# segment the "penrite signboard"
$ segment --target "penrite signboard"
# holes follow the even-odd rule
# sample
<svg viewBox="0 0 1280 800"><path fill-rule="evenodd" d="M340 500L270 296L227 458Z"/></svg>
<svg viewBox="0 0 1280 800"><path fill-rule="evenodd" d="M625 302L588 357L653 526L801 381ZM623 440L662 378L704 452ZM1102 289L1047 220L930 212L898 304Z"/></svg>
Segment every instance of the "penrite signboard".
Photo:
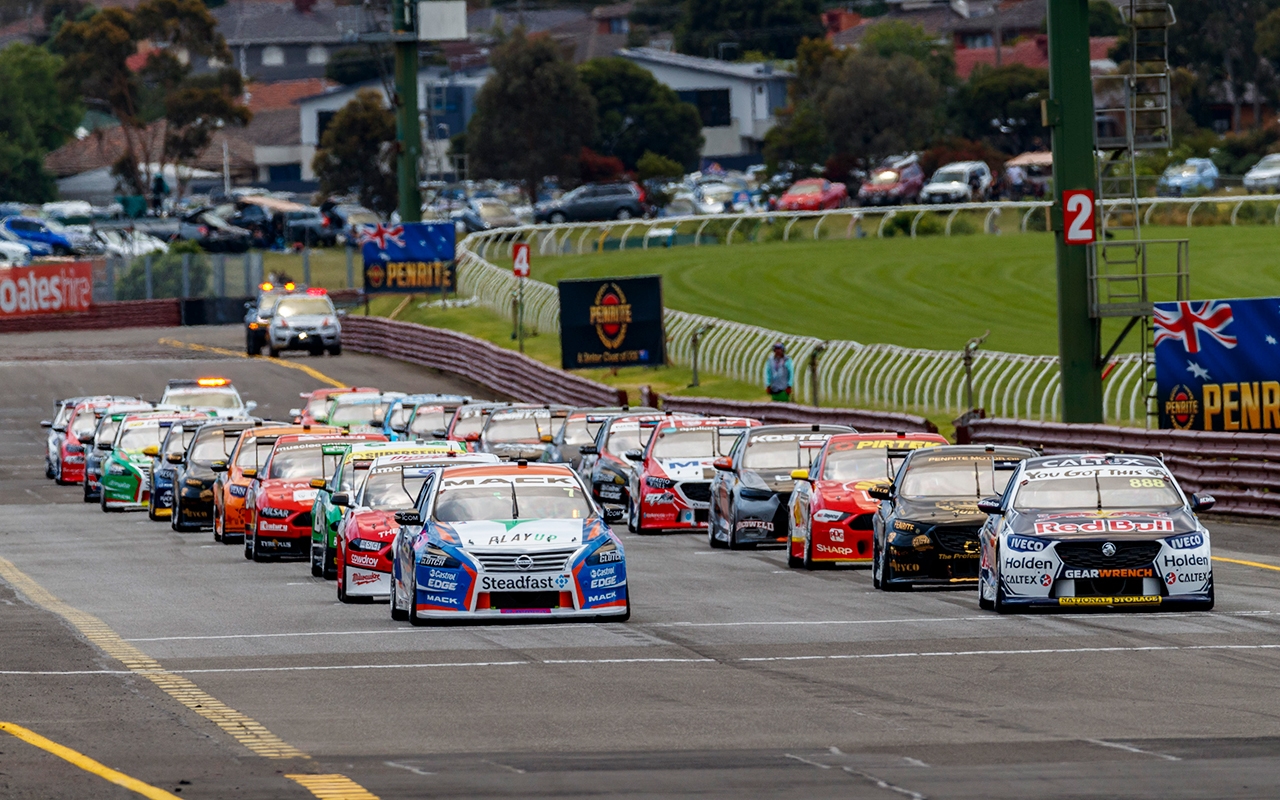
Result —
<svg viewBox="0 0 1280 800"><path fill-rule="evenodd" d="M666 365L661 278L657 275L627 278L564 280L559 282L562 364L565 369Z"/></svg>
<svg viewBox="0 0 1280 800"><path fill-rule="evenodd" d="M359 240L363 259L365 293L443 293L455 290L455 228L452 222L440 223L411 223L400 225L366 225L361 228Z"/></svg>
<svg viewBox="0 0 1280 800"><path fill-rule="evenodd" d="M1154 320L1156 372L1161 427L1185 430L1280 432L1280 298L1260 298L1156 303Z"/></svg>

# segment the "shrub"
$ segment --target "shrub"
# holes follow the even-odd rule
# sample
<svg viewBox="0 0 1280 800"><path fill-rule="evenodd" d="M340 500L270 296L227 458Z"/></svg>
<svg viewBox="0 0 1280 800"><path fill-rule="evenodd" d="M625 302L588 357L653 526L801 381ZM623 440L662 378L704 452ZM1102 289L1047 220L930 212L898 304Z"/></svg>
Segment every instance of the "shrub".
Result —
<svg viewBox="0 0 1280 800"><path fill-rule="evenodd" d="M152 257L152 298L179 298L183 296L182 264L184 254L190 254L189 281L192 296L203 296L209 279L210 269L208 257L194 242L184 241L171 245L168 253ZM128 268L119 278L116 289L117 298L123 300L146 299L146 257L134 258Z"/></svg>

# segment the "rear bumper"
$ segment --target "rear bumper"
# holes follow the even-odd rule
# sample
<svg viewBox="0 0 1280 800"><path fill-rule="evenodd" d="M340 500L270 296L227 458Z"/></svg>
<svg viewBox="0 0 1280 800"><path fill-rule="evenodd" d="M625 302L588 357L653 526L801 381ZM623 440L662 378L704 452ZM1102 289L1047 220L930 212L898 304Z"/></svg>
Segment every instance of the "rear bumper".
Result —
<svg viewBox="0 0 1280 800"><path fill-rule="evenodd" d="M348 596L373 597L385 598L389 597L391 586L391 573L377 570L348 565L344 565L343 581L344 591Z"/></svg>
<svg viewBox="0 0 1280 800"><path fill-rule="evenodd" d="M1191 610L1212 608L1214 601L1212 593L1166 596L1071 597L1049 598L1006 597L1001 600L1002 605L1019 608L1036 609L1057 609L1070 611L1089 610Z"/></svg>

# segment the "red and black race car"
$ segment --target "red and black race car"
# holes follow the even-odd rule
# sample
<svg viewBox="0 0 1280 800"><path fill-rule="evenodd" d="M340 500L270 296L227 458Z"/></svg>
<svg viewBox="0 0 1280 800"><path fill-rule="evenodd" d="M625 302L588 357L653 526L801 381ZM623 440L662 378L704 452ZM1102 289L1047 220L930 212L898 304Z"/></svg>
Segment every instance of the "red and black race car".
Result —
<svg viewBox="0 0 1280 800"><path fill-rule="evenodd" d="M831 437L819 451L810 470L796 470L796 484L790 500L788 566L809 569L819 564L871 565L873 550L873 517L881 502L868 494L870 487L889 484L903 458L913 450L950 444L947 439L936 433L846 433Z"/></svg>
<svg viewBox="0 0 1280 800"><path fill-rule="evenodd" d="M83 397L70 412L65 423L65 435L61 437L52 470L55 481L60 485L83 484L85 475L86 446L91 447L99 421L108 408L118 406L121 411L143 410L151 408L150 404L135 398L106 396Z"/></svg>
<svg viewBox="0 0 1280 800"><path fill-rule="evenodd" d="M330 397L337 394L356 393L375 393L381 391L372 387L340 387L336 388L321 388L308 393L300 393L304 405L298 408L291 409L289 413L295 424L318 424L325 414Z"/></svg>
<svg viewBox="0 0 1280 800"><path fill-rule="evenodd" d="M266 462L251 478L245 501L246 516L244 549L245 557L255 561L284 557L307 559L310 555L312 532L312 510L318 490L313 481L326 479L332 475L344 454L325 455L322 448L325 443L359 441L387 441L382 434L291 434L278 437Z"/></svg>
<svg viewBox="0 0 1280 800"><path fill-rule="evenodd" d="M727 417L711 418L672 417L659 420L638 460L628 486L627 525L629 531L641 533L663 530L701 530L706 528L710 504L710 485L715 474L714 459L728 455L739 435L749 428L759 426L759 420ZM626 457L630 458L636 451L627 451Z"/></svg>

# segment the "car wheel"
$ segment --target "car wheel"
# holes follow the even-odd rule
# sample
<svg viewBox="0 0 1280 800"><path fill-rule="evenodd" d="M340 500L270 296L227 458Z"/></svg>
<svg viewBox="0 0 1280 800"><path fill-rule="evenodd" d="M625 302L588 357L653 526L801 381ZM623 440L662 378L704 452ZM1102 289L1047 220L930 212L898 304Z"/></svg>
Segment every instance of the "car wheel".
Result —
<svg viewBox="0 0 1280 800"><path fill-rule="evenodd" d="M403 622L408 619L408 612L400 607L399 598L399 594L393 572L393 576L390 597L390 613L392 621Z"/></svg>
<svg viewBox="0 0 1280 800"><path fill-rule="evenodd" d="M215 512L213 526L213 537L215 542L220 542L225 543L225 539L223 535L223 517Z"/></svg>
<svg viewBox="0 0 1280 800"><path fill-rule="evenodd" d="M632 219L633 215L629 208L624 207L617 210L614 218L620 221L624 221Z"/></svg>
<svg viewBox="0 0 1280 800"><path fill-rule="evenodd" d="M260 355L260 347L255 347L254 337L251 335L246 336L246 354L250 356Z"/></svg>
<svg viewBox="0 0 1280 800"><path fill-rule="evenodd" d="M998 562L992 578L995 588L992 606L995 611L1000 614L1006 614L1011 613L1013 609L1008 604L1001 585Z"/></svg>
<svg viewBox="0 0 1280 800"><path fill-rule="evenodd" d="M47 459L46 461L45 477L48 479L52 479L55 478L55 471L51 463Z"/></svg>
<svg viewBox="0 0 1280 800"><path fill-rule="evenodd" d="M630 594L628 589L628 595L625 613L619 616L605 616L597 617L595 621L616 623L623 622L627 622L631 616L631 609Z"/></svg>
<svg viewBox="0 0 1280 800"><path fill-rule="evenodd" d="M803 567L807 570L813 570L815 567L812 556L812 535L810 531L805 540L805 546L803 556Z"/></svg>
<svg viewBox="0 0 1280 800"><path fill-rule="evenodd" d="M626 525L628 532L635 534L640 533L639 514L639 508L633 501L629 499L627 505Z"/></svg>
<svg viewBox="0 0 1280 800"><path fill-rule="evenodd" d="M566 222L567 218L565 214L561 212L555 212L550 215L549 220L552 224L562 224Z"/></svg>
<svg viewBox="0 0 1280 800"><path fill-rule="evenodd" d="M428 624L428 620L418 616L416 608L416 568L411 573L409 588L409 599L408 618L411 624L416 626L420 626Z"/></svg>
<svg viewBox="0 0 1280 800"><path fill-rule="evenodd" d="M323 577L323 564L322 560L323 547L318 554L316 545L312 544L310 560L311 573L313 577Z"/></svg>
<svg viewBox="0 0 1280 800"><path fill-rule="evenodd" d="M873 588L878 589L882 589L881 573L882 575L882 558L880 548L873 538L873 551L872 578Z"/></svg>
<svg viewBox="0 0 1280 800"><path fill-rule="evenodd" d="M322 577L329 580L336 579L337 575L336 550L330 549L326 546L324 550L322 564Z"/></svg>
<svg viewBox="0 0 1280 800"><path fill-rule="evenodd" d="M336 585L337 598L341 603L348 604L353 602L352 598L348 597L345 584L345 570L339 570L336 579Z"/></svg>
<svg viewBox="0 0 1280 800"><path fill-rule="evenodd" d="M990 583L990 570L984 568L980 568L979 582L978 603L980 609L988 611L995 609L994 599L990 599L995 594L989 591Z"/></svg>
<svg viewBox="0 0 1280 800"><path fill-rule="evenodd" d="M268 344L268 356L271 358L279 358L281 352L274 345Z"/></svg>
<svg viewBox="0 0 1280 800"><path fill-rule="evenodd" d="M718 529L718 519L714 511L714 504L708 516L708 542L710 547L714 549L721 549L725 547L725 543L716 537L716 533Z"/></svg>
<svg viewBox="0 0 1280 800"><path fill-rule="evenodd" d="M329 354L332 356L341 356L342 348L340 344L337 344L329 348Z"/></svg>
<svg viewBox="0 0 1280 800"><path fill-rule="evenodd" d="M736 526L735 522L732 518L728 521L727 528L727 540L726 545L729 550L739 550L744 548L744 545L738 542L735 535Z"/></svg>
<svg viewBox="0 0 1280 800"><path fill-rule="evenodd" d="M790 568L797 568L803 565L803 558L798 558L793 555L794 543L794 539L796 531L793 528L789 533L787 547L787 566Z"/></svg>
<svg viewBox="0 0 1280 800"><path fill-rule="evenodd" d="M312 357L319 357L324 355L325 350L323 346L317 348L313 348L309 350L309 355Z"/></svg>
<svg viewBox="0 0 1280 800"><path fill-rule="evenodd" d="M256 546L256 533L252 535L246 532L244 539L244 557L248 560L257 561Z"/></svg>

